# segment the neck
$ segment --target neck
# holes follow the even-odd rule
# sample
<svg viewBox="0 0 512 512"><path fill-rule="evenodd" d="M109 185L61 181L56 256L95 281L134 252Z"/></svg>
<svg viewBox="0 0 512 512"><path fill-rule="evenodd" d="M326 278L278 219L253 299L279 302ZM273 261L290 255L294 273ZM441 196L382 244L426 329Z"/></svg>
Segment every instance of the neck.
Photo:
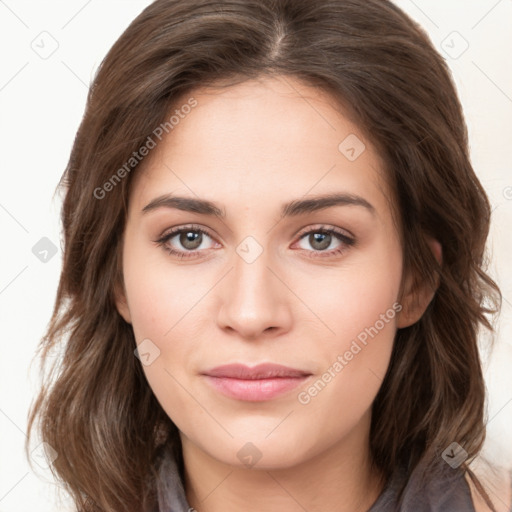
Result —
<svg viewBox="0 0 512 512"><path fill-rule="evenodd" d="M192 443L188 438L182 436L182 443L185 473L185 489L188 502L197 512L248 512L264 510L268 512L299 512L319 510L335 510L339 512L367 512L383 489L383 479L381 473L371 466L368 436L361 436L361 430L356 429L338 443L311 458L306 459L295 465L284 468L261 469L256 466L250 469L226 464L212 457Z"/></svg>

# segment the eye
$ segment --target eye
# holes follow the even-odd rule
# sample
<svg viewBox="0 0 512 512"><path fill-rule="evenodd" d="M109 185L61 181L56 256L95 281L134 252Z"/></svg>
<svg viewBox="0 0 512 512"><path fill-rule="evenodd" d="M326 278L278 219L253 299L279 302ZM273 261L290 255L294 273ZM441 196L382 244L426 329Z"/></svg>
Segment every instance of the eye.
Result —
<svg viewBox="0 0 512 512"><path fill-rule="evenodd" d="M165 233L162 237L155 241L160 246L164 247L169 254L182 258L192 257L197 255L200 250L204 250L210 248L202 246L206 237L211 239L211 238L207 231L198 226L193 225L173 229ZM182 247L175 248L176 244L177 245ZM173 239L176 239L173 244Z"/></svg>
<svg viewBox="0 0 512 512"><path fill-rule="evenodd" d="M191 225L172 229L154 242L161 246L170 254L179 258L185 258L196 257L199 253L212 247L204 247L203 244L206 239L214 240L206 230L196 225ZM300 235L299 243L306 241L314 250L302 247L300 249L308 252L308 257L329 257L342 254L351 246L355 245L355 239L349 236L342 231L335 228L328 228L324 226L323 226L304 232ZM331 247L334 242L335 246ZM330 246L332 250L328 250Z"/></svg>
<svg viewBox="0 0 512 512"><path fill-rule="evenodd" d="M349 236L340 230L333 228L329 228L322 226L315 229L312 229L300 235L299 243L305 241L309 246L313 248L313 251L303 247L300 248L307 251L309 257L326 257L343 254L350 247L355 245L355 239ZM332 250L328 250L330 246ZM334 243L334 247L331 245Z"/></svg>

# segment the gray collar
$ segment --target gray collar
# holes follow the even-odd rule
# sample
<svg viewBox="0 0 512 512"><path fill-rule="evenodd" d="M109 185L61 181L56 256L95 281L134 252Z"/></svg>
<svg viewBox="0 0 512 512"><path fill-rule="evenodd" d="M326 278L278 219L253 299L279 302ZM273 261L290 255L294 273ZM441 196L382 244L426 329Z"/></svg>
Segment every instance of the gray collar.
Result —
<svg viewBox="0 0 512 512"><path fill-rule="evenodd" d="M409 479L402 496L402 502L398 504L398 490L405 478L405 472L403 468L396 471L376 501L367 512L475 512L469 487L461 471L452 469L443 461L440 467L440 478L422 485L418 477L418 468L414 471ZM159 471L158 494L159 512L189 512L193 510L187 501L184 485L175 459L168 450L161 462Z"/></svg>

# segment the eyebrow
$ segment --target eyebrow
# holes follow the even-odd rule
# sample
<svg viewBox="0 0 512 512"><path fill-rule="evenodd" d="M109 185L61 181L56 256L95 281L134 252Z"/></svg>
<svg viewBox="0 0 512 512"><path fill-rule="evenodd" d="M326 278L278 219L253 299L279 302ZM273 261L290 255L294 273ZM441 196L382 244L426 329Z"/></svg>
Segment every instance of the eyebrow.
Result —
<svg viewBox="0 0 512 512"><path fill-rule="evenodd" d="M281 217L293 217L337 206L359 206L368 210L372 215L376 214L375 207L365 199L357 195L345 193L334 193L314 197L306 199L299 199L283 204L281 208ZM169 208L211 216L216 216L221 218L225 218L225 213L220 206L215 203L208 200L188 197L174 196L170 194L166 194L155 198L142 209L142 213L146 213L161 208Z"/></svg>

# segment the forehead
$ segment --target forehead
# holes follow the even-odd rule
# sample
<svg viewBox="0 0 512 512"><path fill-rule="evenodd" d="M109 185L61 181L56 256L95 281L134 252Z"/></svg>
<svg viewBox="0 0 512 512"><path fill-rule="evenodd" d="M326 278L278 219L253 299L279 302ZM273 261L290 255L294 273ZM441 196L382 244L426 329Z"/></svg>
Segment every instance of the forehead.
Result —
<svg viewBox="0 0 512 512"><path fill-rule="evenodd" d="M162 139L135 174L130 204L140 210L149 200L163 193L172 193L209 198L228 204L259 202L264 198L268 206L275 200L281 203L289 198L343 191L354 194L370 196L377 209L388 208L390 192L379 155L357 125L350 120L341 104L323 90L309 86L292 77L274 77L248 81L227 87L200 88L181 98L173 106L171 113L176 112L192 98L197 102L196 106L180 116L177 122Z"/></svg>

